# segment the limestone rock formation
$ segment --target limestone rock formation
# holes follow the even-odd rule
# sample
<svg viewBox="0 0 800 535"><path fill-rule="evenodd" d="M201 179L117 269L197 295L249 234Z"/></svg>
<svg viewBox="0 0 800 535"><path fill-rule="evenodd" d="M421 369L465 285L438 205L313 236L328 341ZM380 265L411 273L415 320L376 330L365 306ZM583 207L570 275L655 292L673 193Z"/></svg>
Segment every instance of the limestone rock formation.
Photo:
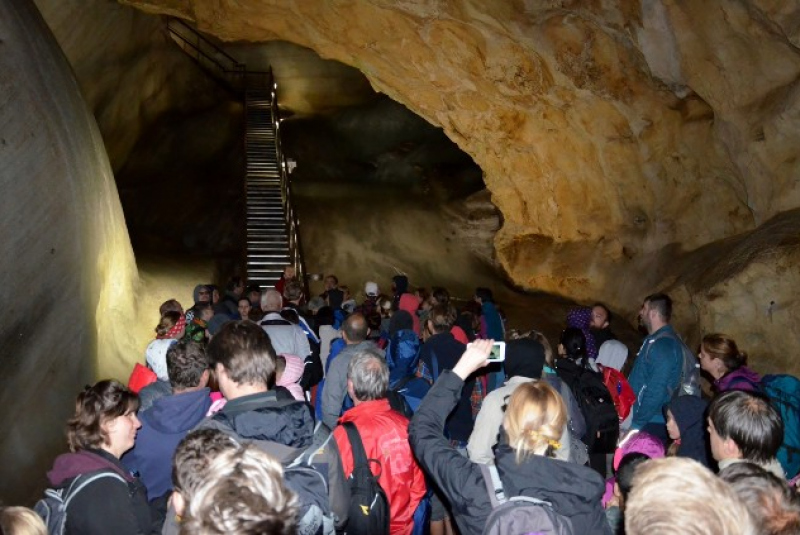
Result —
<svg viewBox="0 0 800 535"><path fill-rule="evenodd" d="M101 375L125 377L129 371L122 348L131 345L126 325L133 317L136 268L115 184L98 128L65 58L32 1L0 2L0 190L0 227L3 233L0 258L0 349L4 386L0 393L0 429L0 455L6 463L0 487L0 496L15 503L29 503L31 492L41 487L41 476L54 456L66 449L64 427L75 406L70 402L84 385Z"/></svg>
<svg viewBox="0 0 800 535"><path fill-rule="evenodd" d="M465 0L338 2L227 0L119 0L148 12L175 15L222 39L256 42L288 40L360 69L375 87L445 130L484 170L486 183L504 221L494 240L496 258L513 282L524 288L552 291L583 300L599 298L632 312L645 293L668 286L682 275L674 267L681 263L691 275L692 266L681 260L700 247L755 229L776 215L800 205L800 120L800 4L762 0L711 0L704 2L642 0L471 2ZM718 324L710 307L698 330ZM800 284L800 274L789 273L791 288Z"/></svg>

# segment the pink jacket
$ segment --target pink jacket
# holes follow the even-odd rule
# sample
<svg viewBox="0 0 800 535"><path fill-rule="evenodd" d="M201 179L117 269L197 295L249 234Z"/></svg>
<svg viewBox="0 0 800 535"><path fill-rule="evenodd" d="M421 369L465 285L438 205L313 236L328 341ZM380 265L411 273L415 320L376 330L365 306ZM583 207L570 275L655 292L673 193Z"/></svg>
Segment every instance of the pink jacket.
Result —
<svg viewBox="0 0 800 535"><path fill-rule="evenodd" d="M301 401L305 401L304 394L299 382L303 374L305 361L298 356L287 354L282 355L286 361L286 367L282 375L276 384L288 389L295 399Z"/></svg>

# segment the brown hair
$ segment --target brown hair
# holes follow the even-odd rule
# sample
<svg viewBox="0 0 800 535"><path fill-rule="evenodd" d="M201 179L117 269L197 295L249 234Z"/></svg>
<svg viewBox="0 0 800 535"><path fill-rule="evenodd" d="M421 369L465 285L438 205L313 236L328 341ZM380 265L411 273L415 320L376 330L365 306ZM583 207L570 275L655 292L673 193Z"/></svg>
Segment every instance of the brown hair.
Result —
<svg viewBox="0 0 800 535"><path fill-rule="evenodd" d="M183 308L181 304L177 300L173 298L166 301L160 306L159 311L160 315L163 317L165 313L172 311L174 312L183 313Z"/></svg>
<svg viewBox="0 0 800 535"><path fill-rule="evenodd" d="M702 350L712 358L721 359L728 372L736 370L747 363L747 354L739 350L735 341L731 338L724 334L718 333L711 333L703 337L701 344Z"/></svg>
<svg viewBox="0 0 800 535"><path fill-rule="evenodd" d="M456 311L454 307L448 304L436 304L431 310L428 319L432 324L434 332L433 334L448 332L454 324L456 319Z"/></svg>
<svg viewBox="0 0 800 535"><path fill-rule="evenodd" d="M90 387L88 386L77 396L75 414L67 423L67 438L70 450L74 452L90 448L98 448L107 442L108 438L107 434L102 427L105 423L118 417L137 410L139 406L139 397L116 380L103 380Z"/></svg>
<svg viewBox="0 0 800 535"><path fill-rule="evenodd" d="M267 386L272 383L276 364L276 353L268 336L260 326L247 320L227 322L212 339L207 348L207 352L212 368L221 363L231 381L238 384L254 384Z"/></svg>
<svg viewBox="0 0 800 535"><path fill-rule="evenodd" d="M166 356L167 373L172 387L178 389L183 389L197 387L200 383L203 374L209 367L209 361L204 348L202 344L188 340L181 340L172 345L167 351Z"/></svg>
<svg viewBox="0 0 800 535"><path fill-rule="evenodd" d="M179 322L181 315L178 311L168 311L163 314L158 324L155 329L156 334L159 336L164 336Z"/></svg>
<svg viewBox="0 0 800 535"><path fill-rule="evenodd" d="M173 458L172 478L175 490L180 493L187 503L191 500L198 486L205 480L208 466L217 455L225 451L238 449L240 445L233 437L215 429L200 429L189 432L177 446Z"/></svg>

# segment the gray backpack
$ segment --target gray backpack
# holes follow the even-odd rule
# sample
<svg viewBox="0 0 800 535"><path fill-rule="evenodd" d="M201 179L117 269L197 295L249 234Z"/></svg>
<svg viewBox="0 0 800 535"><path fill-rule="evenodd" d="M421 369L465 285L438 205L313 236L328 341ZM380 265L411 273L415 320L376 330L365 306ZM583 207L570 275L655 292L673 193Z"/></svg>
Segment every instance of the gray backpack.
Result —
<svg viewBox="0 0 800 535"><path fill-rule="evenodd" d="M105 478L115 478L127 485L127 481L118 473L110 471L101 471L77 476L67 488L55 489L50 488L45 491L45 496L35 504L34 510L44 521L49 535L63 535L66 531L66 527L68 508L71 501L81 490L98 479Z"/></svg>
<svg viewBox="0 0 800 535"><path fill-rule="evenodd" d="M483 531L483 535L505 535L519 533L533 533L537 535L575 535L571 520L556 512L549 502L526 496L505 497L501 481L495 466L479 464L480 468L483 475L492 506L492 511L489 516Z"/></svg>

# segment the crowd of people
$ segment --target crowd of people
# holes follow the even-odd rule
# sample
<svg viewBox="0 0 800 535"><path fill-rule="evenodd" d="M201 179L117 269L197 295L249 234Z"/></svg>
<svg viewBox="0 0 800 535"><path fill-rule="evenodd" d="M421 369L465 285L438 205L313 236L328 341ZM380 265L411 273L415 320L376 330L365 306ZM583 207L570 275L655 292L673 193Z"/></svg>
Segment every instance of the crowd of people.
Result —
<svg viewBox="0 0 800 535"><path fill-rule="evenodd" d="M444 288L412 290L405 275L394 276L389 293L381 293L378 283L366 282L360 301L333 275L326 276L323 294L309 298L290 266L274 289L264 290L233 277L222 294L214 285L197 285L187 311L174 298L162 304L154 338L127 386L116 380L102 380L78 394L74 416L66 423L69 452L58 456L47 475L51 488L33 512L20 506L0 509L2 533L135 534L360 534L485 533L648 534L652 533L777 534L800 533L800 500L794 488L800 465L798 381L790 376L760 376L746 366L747 356L726 334L706 334L697 353L688 348L671 324L673 303L665 293L645 297L638 318L647 335L634 359L611 330L612 312L601 303L569 311L560 338L553 344L539 331L509 329L490 289L477 287L472 300L457 303ZM488 360L501 341L503 358ZM711 390L703 392L701 374L707 375Z"/></svg>

